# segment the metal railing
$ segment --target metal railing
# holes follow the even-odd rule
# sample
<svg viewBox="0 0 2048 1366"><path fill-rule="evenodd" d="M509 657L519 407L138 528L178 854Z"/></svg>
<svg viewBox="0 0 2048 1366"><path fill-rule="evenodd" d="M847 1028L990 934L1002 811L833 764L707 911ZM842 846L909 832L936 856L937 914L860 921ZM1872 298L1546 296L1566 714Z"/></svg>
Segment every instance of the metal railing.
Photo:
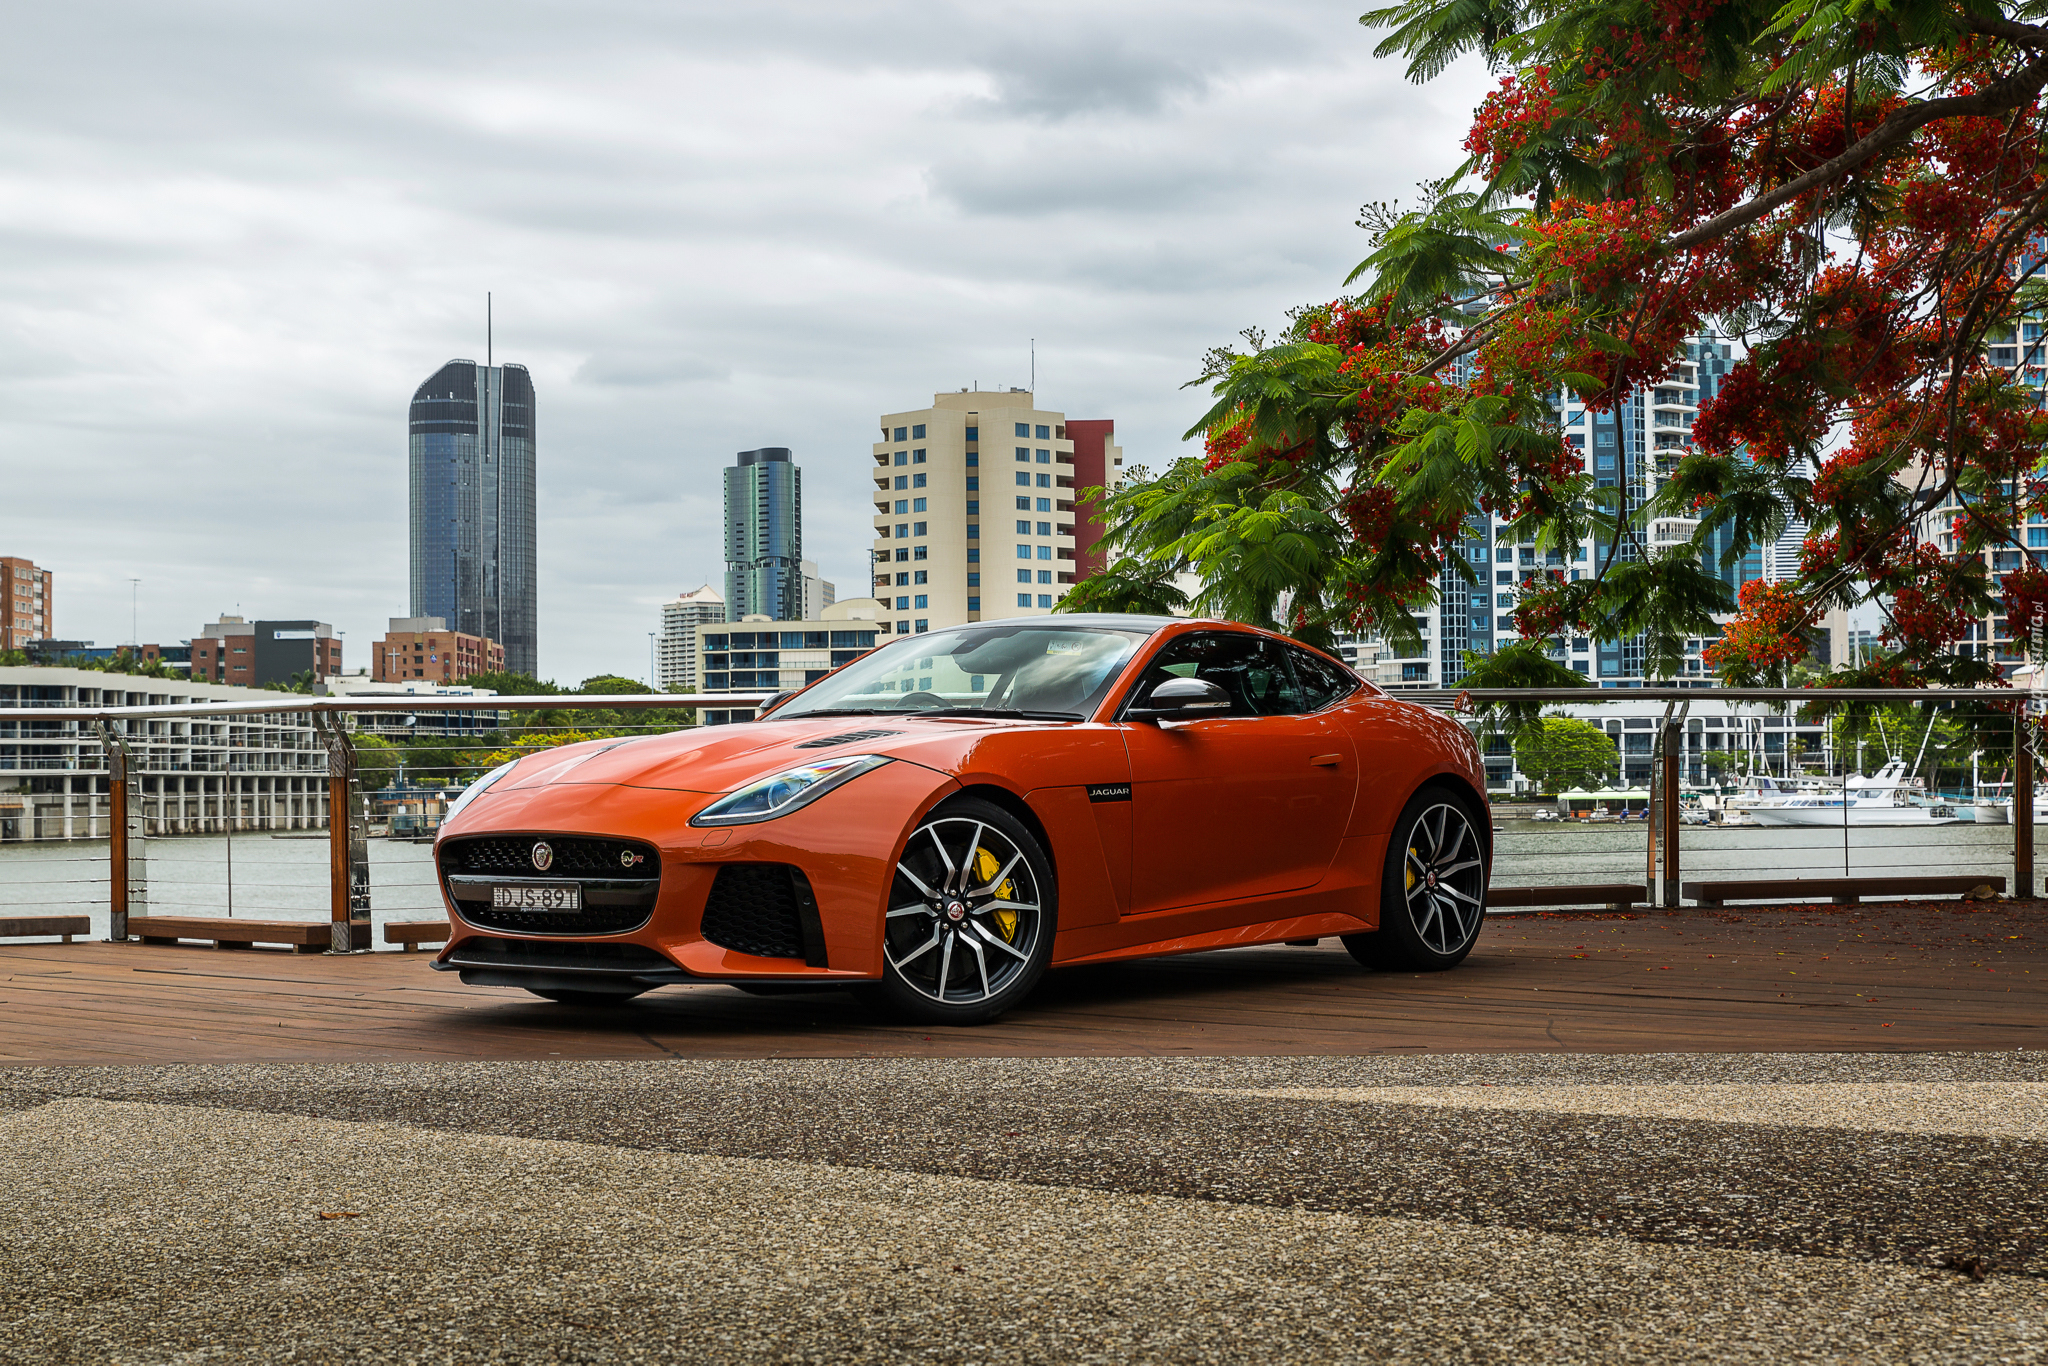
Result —
<svg viewBox="0 0 2048 1366"><path fill-rule="evenodd" d="M0 903L13 913L74 913L88 907L111 940L127 939L131 914L262 916L328 923L331 951L367 949L372 930L395 920L446 918L430 852L440 809L482 770L480 752L538 746L585 733L575 713L611 712L604 734L638 734L672 727L621 719L650 711L751 711L768 693L491 698L493 709L516 719L545 711L572 715L486 733L415 731L394 769L387 737L399 717L478 710L475 698L312 698L282 693L275 701L66 708L59 713L82 753L62 776L66 791L0 807L0 820L30 824L61 800L67 839L0 841ZM1507 703L1523 714L1560 707L1590 715L1633 708L1637 714L1601 723L1615 738L1620 788L1588 795L1611 810L1566 811L1497 794L1495 887L1523 892L1626 880L1662 907L1715 898L1698 890L1718 882L1866 877L1997 876L2021 896L2036 890L2034 788L2038 732L2028 693L2000 691L1673 688L1440 690L1393 694L1456 714L1476 731L1499 770L1514 727L1489 722L1489 709ZM1857 824L1846 779L1867 755L1796 750L1794 739L1817 728L1796 717L1796 705L1911 707L1922 751L1943 717L1956 722L1979 745L1968 804L1988 811L2010 792L2008 824L1945 818L1886 826ZM1756 819L1707 774L1706 729L1697 713L1709 702L1745 716L1746 766L1823 804L1833 783L1841 827L1778 825ZM166 722L266 725L305 727L312 749L285 735L265 747L282 766L202 770L189 759L163 759ZM50 706L0 708L0 746L22 721L51 722ZM240 783L299 784L288 792L246 790ZM158 775L176 774L181 790L167 796ZM1935 781L1916 799L1924 806L1941 798ZM106 839L104 852L79 846Z"/></svg>

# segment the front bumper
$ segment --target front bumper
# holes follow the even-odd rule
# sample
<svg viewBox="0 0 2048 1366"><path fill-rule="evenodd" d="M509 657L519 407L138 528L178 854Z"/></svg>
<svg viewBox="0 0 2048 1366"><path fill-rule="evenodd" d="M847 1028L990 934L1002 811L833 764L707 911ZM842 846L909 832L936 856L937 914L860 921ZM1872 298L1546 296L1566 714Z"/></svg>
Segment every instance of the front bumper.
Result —
<svg viewBox="0 0 2048 1366"><path fill-rule="evenodd" d="M686 982L811 982L872 980L880 977L883 916L901 842L921 814L958 787L950 776L900 760L883 766L787 816L753 825L691 828L687 818L712 799L711 795L609 785L561 783L485 794L438 842L436 863L451 925L451 940L432 966L459 973L466 984L553 989L631 990ZM639 925L613 933L554 934L468 920L461 911L484 891L479 885L452 886L446 853L452 842L495 835L537 840L578 837L643 843L659 851L660 880L651 913ZM776 865L800 870L791 894L800 915L799 932L786 953L747 952L769 942L714 919L707 936L706 912L723 871L728 885L762 881L740 875Z"/></svg>

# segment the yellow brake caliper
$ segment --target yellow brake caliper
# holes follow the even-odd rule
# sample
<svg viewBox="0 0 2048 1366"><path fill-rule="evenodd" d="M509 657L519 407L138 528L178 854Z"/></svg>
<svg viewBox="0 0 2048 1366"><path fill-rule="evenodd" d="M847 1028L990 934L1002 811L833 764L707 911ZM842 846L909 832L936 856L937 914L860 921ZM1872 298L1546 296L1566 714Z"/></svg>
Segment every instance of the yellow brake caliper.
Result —
<svg viewBox="0 0 2048 1366"><path fill-rule="evenodd" d="M1414 860L1420 856L1412 846L1408 851L1410 858L1404 861L1405 890L1412 892L1416 882L1416 878L1414 870Z"/></svg>
<svg viewBox="0 0 2048 1366"><path fill-rule="evenodd" d="M984 886L1001 872L1001 865L996 856L984 847L977 846L974 865L976 880ZM1006 942L1014 942L1019 919L1018 911L1002 907L991 914ZM996 899L1002 901L1014 901L1016 889L1014 878L1007 878L992 891Z"/></svg>

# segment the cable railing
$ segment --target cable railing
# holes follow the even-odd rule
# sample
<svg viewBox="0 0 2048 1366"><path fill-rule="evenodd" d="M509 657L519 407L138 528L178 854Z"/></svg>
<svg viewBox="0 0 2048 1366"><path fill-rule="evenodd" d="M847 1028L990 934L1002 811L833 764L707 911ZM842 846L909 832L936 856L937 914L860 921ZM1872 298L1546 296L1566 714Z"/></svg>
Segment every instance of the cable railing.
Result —
<svg viewBox="0 0 2048 1366"><path fill-rule="evenodd" d="M1638 689L1416 691L1395 695L1454 713L1475 732L1487 762L1495 828L1494 903L1498 910L1614 904L1682 905L1830 900L1990 887L2023 896L2036 889L2033 830L2048 808L2034 796L2040 710L2023 693L1994 690ZM84 916L93 937L117 940L205 921L220 943L254 930L217 927L222 920L296 926L333 952L420 942L447 915L431 855L442 812L467 784L508 754L581 738L659 733L676 728L675 712L750 712L767 694L493 697L504 724L490 731L436 729L436 713L477 711L474 698L332 698L67 709L58 714L76 767L34 778L32 791L0 793L0 917ZM1563 717L1610 747L1576 770L1547 760L1525 738L1530 725ZM189 750L223 752L227 742L164 745L164 725L211 726L253 738L233 752L247 767L202 768ZM0 708L0 749L29 721L52 723L51 707Z"/></svg>

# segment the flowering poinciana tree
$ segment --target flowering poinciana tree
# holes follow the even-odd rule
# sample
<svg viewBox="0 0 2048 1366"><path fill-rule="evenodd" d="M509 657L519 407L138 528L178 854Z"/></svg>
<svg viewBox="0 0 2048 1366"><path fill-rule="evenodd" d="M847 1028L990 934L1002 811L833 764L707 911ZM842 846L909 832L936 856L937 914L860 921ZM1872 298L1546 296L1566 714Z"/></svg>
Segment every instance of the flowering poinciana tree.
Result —
<svg viewBox="0 0 2048 1366"><path fill-rule="evenodd" d="M1733 682L1761 677L1804 652L1802 634L1828 606L1874 598L1886 607L1888 652L1861 681L1969 683L1995 676L1992 664L1950 650L1979 617L2003 609L2021 636L2048 612L2048 573L2031 568L1991 582L1981 552L2017 541L2028 510L2048 507L2048 417L2011 370L1986 364L1985 338L2040 302L2030 277L2048 209L2041 91L2048 78L2048 5L1864 0L1413 0L1364 17L1419 82L1475 51L1502 73L1463 141L1464 156L1413 210L1367 209L1373 249L1347 283L1357 294L1300 311L1284 337L1211 353L1205 375L1217 400L1196 428L1206 453L1107 500L1112 531L1127 554L1194 567L1208 586L1201 607L1317 638L1368 628L1413 641L1410 613L1433 598L1466 523L1479 512L1505 517L1542 547L1605 546L1597 574L1526 589L1516 619L1523 636L1644 637L1650 673L1673 669L1683 637L1711 629L1711 613L1740 610L1709 658ZM1550 399L1566 388L1597 412L1669 371L1686 338L1712 325L1744 340L1746 352L1694 426L1694 445L1644 508L1598 487L1555 428ZM1791 510L1811 525L1797 582L1751 586L1736 605L1701 555L1718 527L1741 553L1780 534ZM1693 545L1652 547L1643 526L1650 516L1697 519ZM1966 511L1943 528L1953 550L1923 537L1925 512L1954 495Z"/></svg>

